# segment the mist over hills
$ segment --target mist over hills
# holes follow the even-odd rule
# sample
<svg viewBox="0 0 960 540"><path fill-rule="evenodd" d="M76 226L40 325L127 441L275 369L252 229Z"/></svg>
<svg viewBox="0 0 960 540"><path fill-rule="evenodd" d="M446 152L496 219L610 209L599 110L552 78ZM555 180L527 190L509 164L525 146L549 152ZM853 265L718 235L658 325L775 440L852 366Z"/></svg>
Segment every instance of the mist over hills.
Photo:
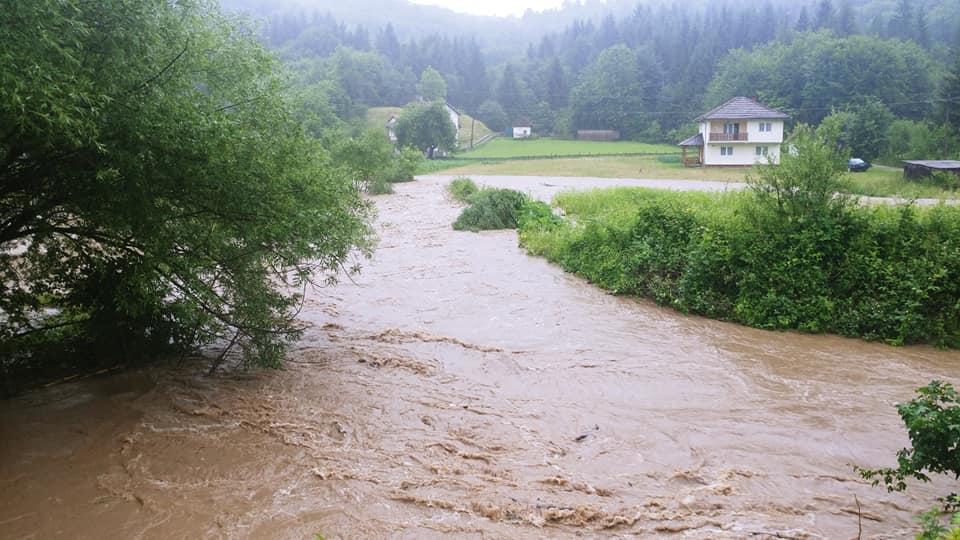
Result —
<svg viewBox="0 0 960 540"><path fill-rule="evenodd" d="M392 25L398 37L402 40L436 34L452 37L474 38L488 49L506 51L538 42L545 35L562 31L577 20L598 23L607 16L621 17L631 14L640 6L670 12L683 11L692 14L703 13L709 9L728 9L735 11L750 8L760 11L771 5L778 11L796 17L804 7L812 18L821 1L767 0L762 2L698 0L688 0L680 4L672 0L601 0L565 1L559 8L540 11L528 11L519 17L484 16L461 13L442 7L418 4L405 0L356 0L349 2L330 0L220 0L226 10L245 12L257 18L277 17L286 14L308 17L314 14L329 15L349 27L361 26L372 33L388 24ZM940 41L960 41L960 2L953 0L910 0L916 11L925 13L932 39ZM837 10L848 4L861 29L874 29L876 34L887 27L895 16L898 0L837 0L832 3Z"/></svg>
<svg viewBox="0 0 960 540"><path fill-rule="evenodd" d="M359 0L348 2L339 2L331 0L283 0L276 2L261 0L222 0L221 5L228 10L246 12L258 18L276 17L285 14L299 14L307 17L314 13L330 15L338 21L350 27L361 26L372 32L391 23L401 41L437 33L451 37L473 37L490 49L508 50L538 41L546 34L559 31L576 20L599 20L608 14L621 15L628 13L638 4L635 0L611 0L607 2L591 0L581 3L566 2L561 8L540 12L528 11L521 17L484 16L459 13L443 7L415 4L406 0Z"/></svg>

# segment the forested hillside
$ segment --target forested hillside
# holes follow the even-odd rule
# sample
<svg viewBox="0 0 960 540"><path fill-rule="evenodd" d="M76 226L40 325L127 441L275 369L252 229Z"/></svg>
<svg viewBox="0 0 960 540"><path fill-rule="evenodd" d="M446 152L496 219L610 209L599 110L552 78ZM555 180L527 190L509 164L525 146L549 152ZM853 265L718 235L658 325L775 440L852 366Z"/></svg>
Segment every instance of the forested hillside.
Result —
<svg viewBox="0 0 960 540"><path fill-rule="evenodd" d="M251 0L233 1L263 17L262 39L293 66L313 101L319 100L340 119L359 118L369 106L401 106L418 98L418 79L429 66L440 72L447 86L446 100L499 130L514 121L530 121L538 134L565 136L586 128L618 129L628 139L674 141L691 131L690 121L699 113L734 95L754 96L791 114L796 121L817 123L835 111L857 112L866 101L882 109L884 132L895 121L928 122L933 129L955 124L960 92L948 85L959 69L956 59L960 36L960 4L944 0L912 1L822 0L804 3L769 2L751 5L692 2L589 3L517 18L472 17L435 8L390 1L376 3L378 14L366 18L353 9L346 23L330 14L339 10L319 2L288 3L268 8ZM438 30L426 33L417 14L423 9L441 12ZM917 132L917 124L901 125L901 130ZM500 30L490 30L490 21L499 21ZM388 7L392 22L381 23ZM514 37L502 38L504 28Z"/></svg>

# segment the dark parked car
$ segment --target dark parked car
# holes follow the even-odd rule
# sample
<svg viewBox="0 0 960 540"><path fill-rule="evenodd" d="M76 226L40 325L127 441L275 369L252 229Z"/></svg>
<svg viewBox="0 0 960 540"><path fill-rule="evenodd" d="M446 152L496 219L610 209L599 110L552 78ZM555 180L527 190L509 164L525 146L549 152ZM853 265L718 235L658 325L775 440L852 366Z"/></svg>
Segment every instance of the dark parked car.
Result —
<svg viewBox="0 0 960 540"><path fill-rule="evenodd" d="M864 172L871 167L870 163L862 159L857 158L853 158L848 161L848 171L853 172Z"/></svg>

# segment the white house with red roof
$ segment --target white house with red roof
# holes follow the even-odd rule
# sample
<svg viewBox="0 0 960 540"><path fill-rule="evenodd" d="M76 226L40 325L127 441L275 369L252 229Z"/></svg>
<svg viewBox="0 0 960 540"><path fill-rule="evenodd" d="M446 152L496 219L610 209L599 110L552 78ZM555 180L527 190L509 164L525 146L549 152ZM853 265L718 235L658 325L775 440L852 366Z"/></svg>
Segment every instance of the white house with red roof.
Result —
<svg viewBox="0 0 960 540"><path fill-rule="evenodd" d="M740 96L733 98L695 119L699 124L699 133L679 143L683 150L683 163L688 166L746 166L770 162L779 165L781 149L784 137L784 122L790 116L764 105L753 99Z"/></svg>

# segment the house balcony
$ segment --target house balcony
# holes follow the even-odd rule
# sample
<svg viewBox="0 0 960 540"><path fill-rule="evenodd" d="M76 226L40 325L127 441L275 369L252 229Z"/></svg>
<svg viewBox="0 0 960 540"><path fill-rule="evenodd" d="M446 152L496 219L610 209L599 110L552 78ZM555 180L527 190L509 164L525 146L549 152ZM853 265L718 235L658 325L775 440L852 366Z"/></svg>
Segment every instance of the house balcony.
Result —
<svg viewBox="0 0 960 540"><path fill-rule="evenodd" d="M714 132L709 133L709 142L745 142L749 140L747 132L732 133Z"/></svg>

